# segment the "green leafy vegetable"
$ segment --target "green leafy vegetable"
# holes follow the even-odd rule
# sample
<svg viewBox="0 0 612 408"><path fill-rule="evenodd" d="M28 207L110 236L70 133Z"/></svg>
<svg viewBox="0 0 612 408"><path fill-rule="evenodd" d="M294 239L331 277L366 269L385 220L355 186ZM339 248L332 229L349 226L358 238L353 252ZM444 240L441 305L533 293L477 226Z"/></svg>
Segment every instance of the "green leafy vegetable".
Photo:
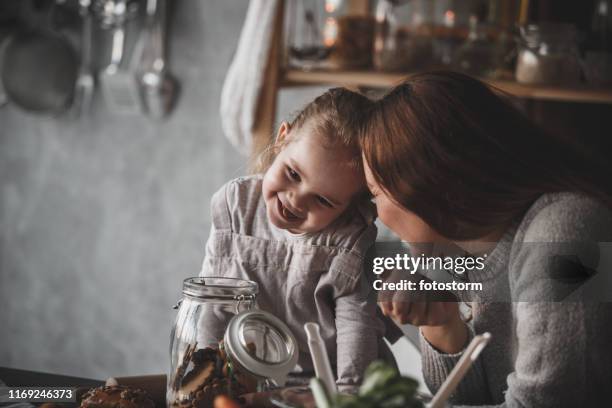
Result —
<svg viewBox="0 0 612 408"><path fill-rule="evenodd" d="M382 361L375 361L366 369L364 380L357 395L348 395L338 394L332 397L330 401L320 380L312 379L310 383L318 408L417 408L423 408L423 403L416 397L418 382L412 378L404 377L393 367Z"/></svg>

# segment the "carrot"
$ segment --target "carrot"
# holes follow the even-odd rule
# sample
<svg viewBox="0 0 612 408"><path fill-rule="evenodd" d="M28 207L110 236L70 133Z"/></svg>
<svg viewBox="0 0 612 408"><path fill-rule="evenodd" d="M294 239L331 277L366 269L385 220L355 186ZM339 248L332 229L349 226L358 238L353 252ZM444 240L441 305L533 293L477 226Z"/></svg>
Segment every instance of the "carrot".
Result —
<svg viewBox="0 0 612 408"><path fill-rule="evenodd" d="M215 398L214 403L214 408L240 408L240 405L236 402L227 396L225 395L220 395Z"/></svg>

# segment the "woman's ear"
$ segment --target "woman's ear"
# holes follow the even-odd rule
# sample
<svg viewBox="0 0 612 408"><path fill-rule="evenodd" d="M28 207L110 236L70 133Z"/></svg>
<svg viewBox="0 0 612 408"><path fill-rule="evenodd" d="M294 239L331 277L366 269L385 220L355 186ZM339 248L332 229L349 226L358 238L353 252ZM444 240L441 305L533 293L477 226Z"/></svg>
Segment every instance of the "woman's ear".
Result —
<svg viewBox="0 0 612 408"><path fill-rule="evenodd" d="M289 133L291 128L288 122L282 122L278 130L275 141L274 147L277 149L287 141L287 136Z"/></svg>

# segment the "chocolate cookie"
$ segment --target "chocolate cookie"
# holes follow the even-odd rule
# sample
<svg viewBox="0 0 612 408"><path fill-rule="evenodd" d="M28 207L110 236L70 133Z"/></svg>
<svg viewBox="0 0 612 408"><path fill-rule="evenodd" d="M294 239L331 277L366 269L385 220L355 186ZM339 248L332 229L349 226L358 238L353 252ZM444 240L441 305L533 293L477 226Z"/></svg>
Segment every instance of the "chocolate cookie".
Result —
<svg viewBox="0 0 612 408"><path fill-rule="evenodd" d="M80 407L83 408L155 408L154 403L144 391L139 389L133 389L123 386L104 386L91 389L83 395Z"/></svg>
<svg viewBox="0 0 612 408"><path fill-rule="evenodd" d="M254 386L248 388L249 380L244 381L239 375L232 375L227 358L222 348L210 348L196 349L195 345L186 350L183 362L174 375L172 383L178 399L169 402L171 406L185 408L198 408L211 407L216 396L221 395L239 395L256 390Z"/></svg>

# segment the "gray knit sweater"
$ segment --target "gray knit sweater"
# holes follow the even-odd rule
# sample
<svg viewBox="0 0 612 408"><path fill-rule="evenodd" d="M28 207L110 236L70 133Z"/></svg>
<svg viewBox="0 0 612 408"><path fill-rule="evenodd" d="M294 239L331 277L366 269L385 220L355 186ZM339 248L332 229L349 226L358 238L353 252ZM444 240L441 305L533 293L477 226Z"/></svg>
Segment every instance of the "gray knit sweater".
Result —
<svg viewBox="0 0 612 408"><path fill-rule="evenodd" d="M540 247L532 242L572 242L574 254L584 263L598 264L604 254L593 249L600 242L612 242L612 213L601 204L584 196L570 193L544 195L535 202L522 219L509 229L488 257L485 270L471 272L468 280L483 283L483 290L472 304L472 318L469 324L470 338L476 333L491 332L492 340L460 384L451 400L453 404L475 406L528 407L553 407L612 406L612 303L585 301L559 301L565 294L551 301L559 287L550 285L550 279L541 279L545 274L548 278L555 264ZM461 356L462 352L451 355L442 353L432 347L421 334L424 378L430 390L435 393ZM507 292L513 301L499 301L499 292ZM611 275L612 270L607 269L599 273ZM608 287L603 289L612 295L612 288ZM545 301L537 301L539 294Z"/></svg>

